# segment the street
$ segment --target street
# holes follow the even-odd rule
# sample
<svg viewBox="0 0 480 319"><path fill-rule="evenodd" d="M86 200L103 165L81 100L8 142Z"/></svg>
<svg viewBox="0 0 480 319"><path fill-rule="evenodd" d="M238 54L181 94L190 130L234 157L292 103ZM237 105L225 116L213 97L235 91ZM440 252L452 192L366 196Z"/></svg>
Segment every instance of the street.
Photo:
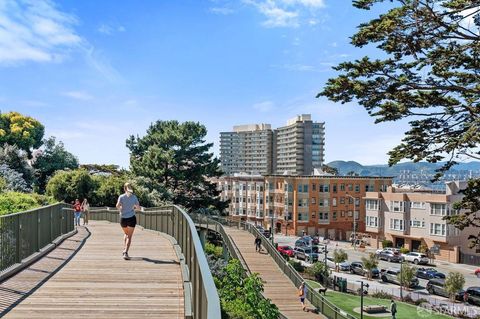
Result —
<svg viewBox="0 0 480 319"><path fill-rule="evenodd" d="M447 298L441 296L429 294L425 287L428 280L419 279L419 286L414 289L407 291L403 290L403 297L409 295L413 300L426 299L436 309L448 309L454 313L467 312L471 315L476 315L480 314L480 308L469 304L457 303L453 303ZM379 279L368 280L364 277L346 272L338 272L332 271L332 276L346 278L348 283L348 289L356 291L360 288L360 281L369 284L368 293L372 294L379 290L395 296L400 297L400 286L390 283L386 283ZM418 267L433 267L446 275L452 271L457 271L461 273L465 276L465 284L464 289L473 286L480 286L480 279L475 276L473 272L478 267L462 264L455 264L436 260L435 265L422 266L418 264ZM328 245L328 256L333 257L333 251L336 249L344 249L348 255L348 262L361 261L361 257L367 257L369 253L375 252L375 249L370 248L359 250L358 247L355 251L349 242L343 242L331 241ZM280 245L288 245L294 248L296 240L300 237L288 236L277 234L274 237L274 241ZM379 260L378 269L400 268L400 264L396 263ZM308 261L301 261L307 267L311 265ZM320 254L319 261L323 260L323 254Z"/></svg>

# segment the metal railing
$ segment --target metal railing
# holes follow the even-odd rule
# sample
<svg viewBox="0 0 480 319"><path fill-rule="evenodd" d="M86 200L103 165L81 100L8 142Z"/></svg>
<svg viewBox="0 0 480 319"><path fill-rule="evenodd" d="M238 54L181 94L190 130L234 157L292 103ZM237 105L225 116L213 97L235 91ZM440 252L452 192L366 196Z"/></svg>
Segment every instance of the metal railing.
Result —
<svg viewBox="0 0 480 319"><path fill-rule="evenodd" d="M285 275L291 280L295 287L299 287L304 280L300 274L291 266L266 237L262 235L254 225L244 222L234 221L221 217L215 216L215 219L207 218L208 222L211 224L217 223L227 226L241 228L251 233L255 236L259 235L262 240L262 245L273 259ZM356 318L337 307L329 301L307 283L306 282L307 290L307 298L314 307L319 310L322 314L331 319L356 319ZM201 221L205 224L205 216Z"/></svg>
<svg viewBox="0 0 480 319"><path fill-rule="evenodd" d="M189 302L187 296L191 291L191 306L193 318L204 319L214 319L221 318L220 301L209 266L202 247L195 225L189 215L178 206L173 205L162 207L145 209L136 213L137 219L137 225L149 230L158 231L169 235L175 239L185 259L180 261L185 263L189 270L183 272L185 293L185 303ZM119 222L120 217L118 211L113 208L96 208L90 210L90 220L106 220L112 222Z"/></svg>
<svg viewBox="0 0 480 319"><path fill-rule="evenodd" d="M193 213L190 215L198 227L208 229L217 232L221 236L226 247L232 258L238 259L244 269L248 275L252 274L251 270L241 254L240 251L230 235L228 235L225 231L222 223L218 221L210 219L204 215ZM281 313L279 315L279 319L286 319L288 318ZM262 294L263 299L267 299L263 293Z"/></svg>
<svg viewBox="0 0 480 319"><path fill-rule="evenodd" d="M0 273L1 273L16 265L20 264L25 259L53 242L57 238L74 230L73 219L73 213L63 209L70 206L67 204L60 203L52 205L17 213L0 216Z"/></svg>

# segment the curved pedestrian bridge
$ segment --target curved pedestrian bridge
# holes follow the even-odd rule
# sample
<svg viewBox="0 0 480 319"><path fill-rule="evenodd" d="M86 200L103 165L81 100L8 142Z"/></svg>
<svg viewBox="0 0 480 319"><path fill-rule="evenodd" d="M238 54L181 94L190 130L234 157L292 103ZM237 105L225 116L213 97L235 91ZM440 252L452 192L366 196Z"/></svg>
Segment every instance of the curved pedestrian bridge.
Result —
<svg viewBox="0 0 480 319"><path fill-rule="evenodd" d="M38 261L9 279L0 284L0 317L9 318L114 318L184 318L184 283L179 259L170 238L162 233L136 228L130 250L131 261L122 260L123 240L123 233L118 224L105 221L91 221L87 227L78 227L78 233L67 239L55 249Z"/></svg>

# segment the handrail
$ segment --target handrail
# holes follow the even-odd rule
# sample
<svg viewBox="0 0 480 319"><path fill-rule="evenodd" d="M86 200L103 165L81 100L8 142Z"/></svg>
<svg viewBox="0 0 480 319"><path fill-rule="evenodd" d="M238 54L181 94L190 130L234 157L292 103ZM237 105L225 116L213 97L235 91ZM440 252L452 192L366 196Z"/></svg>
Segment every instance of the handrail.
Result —
<svg viewBox="0 0 480 319"><path fill-rule="evenodd" d="M59 238L74 231L73 219L73 215L65 210L70 205L62 203L50 205L22 212L5 215L0 216L0 278L4 278L10 276L25 265L25 260L39 252Z"/></svg>
<svg viewBox="0 0 480 319"><path fill-rule="evenodd" d="M220 301L211 272L198 235L194 223L188 214L180 207L173 205L166 206L146 209L142 211L137 212L137 224L146 229L157 231L168 234L176 240L175 244L179 247L184 257L184 261L189 271L183 274L189 278L183 278L185 283L184 287L191 287L193 318L197 319L214 319L221 318ZM119 222L119 212L114 208L96 208L90 210L90 218L93 220L107 220L111 222Z"/></svg>
<svg viewBox="0 0 480 319"><path fill-rule="evenodd" d="M206 221L205 225L207 229L212 230L220 234L223 240L226 245L228 250L233 258L238 259L244 269L248 275L252 274L252 273L249 267L235 242L231 237L224 229L224 226L220 222L213 220L209 220L206 216L192 212L191 216L194 221L198 223L200 227L203 227L203 223ZM278 319L286 319L288 318L279 311L279 315ZM267 300L263 292L262 297ZM212 229L211 226L215 226Z"/></svg>
<svg viewBox="0 0 480 319"><path fill-rule="evenodd" d="M297 288L304 280L300 274L287 262L267 238L260 233L258 229L251 224L243 222L231 221L225 218L218 216L216 216L215 220L208 218L210 223L217 222L221 224L225 224L229 226L233 225L238 228L242 228L246 231L248 231L255 236L259 235L262 241L263 246L274 260L282 271L292 282ZM307 299L323 314L328 318L337 319L356 319L356 318L337 307L332 303L322 296L316 291L306 281L307 291Z"/></svg>

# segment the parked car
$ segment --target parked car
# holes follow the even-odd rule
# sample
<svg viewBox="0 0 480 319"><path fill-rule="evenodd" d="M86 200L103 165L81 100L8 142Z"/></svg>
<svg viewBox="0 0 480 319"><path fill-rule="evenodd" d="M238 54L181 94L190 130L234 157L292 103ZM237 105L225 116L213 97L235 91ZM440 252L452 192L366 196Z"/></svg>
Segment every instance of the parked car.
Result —
<svg viewBox="0 0 480 319"><path fill-rule="evenodd" d="M430 279L426 285L426 290L431 294L433 294L449 298L449 294L445 291L445 279L435 278L434 279ZM455 295L455 299L459 301L463 301L463 299L465 291L463 290L459 290Z"/></svg>
<svg viewBox="0 0 480 319"><path fill-rule="evenodd" d="M383 260L385 260L389 262L400 262L402 261L402 257L399 252L397 252L390 250L382 250L381 252L377 254L377 258Z"/></svg>
<svg viewBox="0 0 480 319"><path fill-rule="evenodd" d="M405 261L412 262L415 264L428 264L429 262L429 261L428 257L424 254L417 252L408 252L410 253L403 254L403 258Z"/></svg>
<svg viewBox="0 0 480 319"><path fill-rule="evenodd" d="M293 257L294 255L294 249L292 247L288 246L278 246L277 249L282 255L287 255L285 256Z"/></svg>
<svg viewBox="0 0 480 319"><path fill-rule="evenodd" d="M419 268L416 272L416 277L429 280L430 279L436 278L440 279L444 279L446 278L445 274L442 273L433 268Z"/></svg>
<svg viewBox="0 0 480 319"><path fill-rule="evenodd" d="M391 247L388 247L384 248L376 250L376 252L377 256L380 252L385 251L390 251L400 253L400 250L397 248Z"/></svg>
<svg viewBox="0 0 480 319"><path fill-rule="evenodd" d="M296 247L294 251L294 254L295 258L300 259L307 261L311 260L310 256L312 256L313 260L314 261L318 261L318 254L311 251L313 250L309 247Z"/></svg>
<svg viewBox="0 0 480 319"><path fill-rule="evenodd" d="M339 264L339 270L342 271L350 271L350 263L346 261ZM327 267L334 269L335 269L335 263L333 257L327 256ZM319 259L322 260L322 258Z"/></svg>
<svg viewBox="0 0 480 319"><path fill-rule="evenodd" d="M399 282L398 274L400 273L400 269L388 269L386 270L382 270L380 276L383 282L388 282L400 285L400 280ZM419 281L418 278L413 278L410 283L409 287L411 288L415 287L419 285Z"/></svg>
<svg viewBox="0 0 480 319"><path fill-rule="evenodd" d="M361 262L352 262L350 265L350 272L353 274L357 274L363 276L367 276L368 272L368 270L364 268L363 263ZM372 276L373 277L379 277L379 270L376 268L375 268L371 270Z"/></svg>
<svg viewBox="0 0 480 319"><path fill-rule="evenodd" d="M480 287L469 287L466 291L466 292L468 295L468 303L471 303L469 304L480 306Z"/></svg>
<svg viewBox="0 0 480 319"><path fill-rule="evenodd" d="M304 236L302 237L300 237L296 242L296 246L303 247L301 246L305 246L318 245L319 243L318 237ZM297 244L298 242L298 246Z"/></svg>

